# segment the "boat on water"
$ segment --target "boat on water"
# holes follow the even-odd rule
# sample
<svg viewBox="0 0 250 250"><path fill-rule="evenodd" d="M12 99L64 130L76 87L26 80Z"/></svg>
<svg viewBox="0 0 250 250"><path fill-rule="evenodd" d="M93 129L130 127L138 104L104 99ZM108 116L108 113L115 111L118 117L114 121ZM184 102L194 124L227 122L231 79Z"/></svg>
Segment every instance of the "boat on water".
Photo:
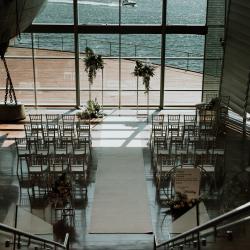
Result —
<svg viewBox="0 0 250 250"><path fill-rule="evenodd" d="M33 20L46 4L47 0L0 0L0 44L8 42L11 39L31 25Z"/></svg>
<svg viewBox="0 0 250 250"><path fill-rule="evenodd" d="M134 7L136 4L136 2L132 0L123 0L122 2L122 6L130 6Z"/></svg>

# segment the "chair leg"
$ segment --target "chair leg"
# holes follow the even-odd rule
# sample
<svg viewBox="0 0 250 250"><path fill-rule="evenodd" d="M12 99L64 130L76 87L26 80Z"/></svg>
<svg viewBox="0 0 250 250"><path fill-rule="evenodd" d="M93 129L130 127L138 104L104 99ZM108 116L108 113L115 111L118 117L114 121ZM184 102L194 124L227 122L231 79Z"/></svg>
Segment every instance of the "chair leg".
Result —
<svg viewBox="0 0 250 250"><path fill-rule="evenodd" d="M22 164L20 162L20 158L21 157L17 156L17 161L16 170L16 174L19 178L19 164Z"/></svg>

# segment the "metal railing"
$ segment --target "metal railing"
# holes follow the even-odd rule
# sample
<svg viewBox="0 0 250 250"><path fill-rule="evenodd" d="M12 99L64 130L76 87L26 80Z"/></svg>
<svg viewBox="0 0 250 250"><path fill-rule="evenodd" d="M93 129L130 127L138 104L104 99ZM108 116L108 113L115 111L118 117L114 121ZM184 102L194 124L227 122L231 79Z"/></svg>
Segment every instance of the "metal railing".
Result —
<svg viewBox="0 0 250 250"><path fill-rule="evenodd" d="M63 244L50 240L45 239L41 237L31 234L7 225L0 223L0 231L6 232L7 233L11 233L13 236L14 242L11 244L13 244L13 248L14 250L22 245L20 244L24 242L25 242L28 246L32 244L43 247L45 250L46 248L53 249L64 249L69 250L69 235L67 232L65 236L64 242Z"/></svg>
<svg viewBox="0 0 250 250"><path fill-rule="evenodd" d="M69 39L71 37L57 35L55 38L51 37L51 33L49 36L45 35L40 36L36 34L34 37L34 47L39 49L40 48L50 48L49 43L48 45L48 40L51 40L51 44L56 46L55 50L65 51L69 50L67 49L71 47L73 52L73 46L72 48L73 41L73 37ZM118 54L119 43L114 41L105 40L97 39L79 39L84 47L92 47L96 43L104 45L98 48L94 48L97 50L105 49L107 52L102 55L111 56ZM139 48L142 48L155 51L158 50L160 54L161 46L151 46L139 43L122 42L121 45L124 46L132 47L133 55L135 57L139 56L138 55ZM171 55L176 54L181 54L187 57L192 56L196 56L200 57L204 55L202 54L184 51L173 49L166 49ZM31 47L31 42L26 42L21 39L14 39L14 46L23 45L30 45ZM24 34L21 35L24 36Z"/></svg>
<svg viewBox="0 0 250 250"><path fill-rule="evenodd" d="M203 224L185 232L173 238L162 243L158 243L156 237L154 239L154 249L164 246L171 247L177 246L184 243L187 243L194 240L195 239L197 239L197 245L199 250L200 248L200 236L202 231L210 229L212 230L201 236L212 234L216 235L217 231L228 227L233 225L234 223L239 223L239 221L243 222L246 220L242 219L234 222L234 218L238 216L243 215L247 212L250 212L250 202L247 203L235 209L217 217ZM226 225L221 226L222 223L228 221L226 220L230 220L230 223Z"/></svg>
<svg viewBox="0 0 250 250"><path fill-rule="evenodd" d="M33 38L26 38L26 34L21 34L25 39L15 39L12 46L19 47L26 47L31 48L31 43L30 39L34 39L33 44L35 49L46 49L59 51L63 52L74 52L73 44L73 37L65 36L61 36L57 35L56 37L44 35L40 36L36 34ZM171 61L168 60L167 65L175 68L189 70L202 73L202 66L192 63L192 61L201 61L204 59L202 54L190 52L167 48L167 53L168 55L166 59L170 59ZM146 58L151 59L153 55L158 55L153 57L158 58L152 63L160 64L160 54L161 46L151 46L139 43L131 43L121 42L121 54L122 58L124 57L137 58L135 59ZM91 47L95 50L95 52L107 57L119 57L119 43L114 41L97 39L79 39L80 47ZM171 62L172 60L176 61L177 57L179 61L177 64L175 62ZM79 49L84 50L83 48Z"/></svg>
<svg viewBox="0 0 250 250"><path fill-rule="evenodd" d="M85 36L85 39L80 39L82 47L90 45L98 52L105 52L105 53L102 53L105 60L111 59L138 60L146 61L150 60L150 62L156 65L160 64L161 57L153 55L162 48L155 46L149 46L138 43L121 43L122 48L127 46L128 52L134 54L135 58L133 55L125 55L125 49L122 53L121 57L114 55L114 51L120 51L115 49L120 43L117 42L103 39L98 40L94 39L87 39ZM56 36L36 35L33 36L29 34L22 34L25 38L21 40L16 40L16 45L21 47L30 48L31 46L31 41L33 41L33 48L58 51L73 52L74 50L72 46L73 42L73 37L66 36ZM165 59L167 67L175 68L191 72L192 71L202 73L203 56L198 53L193 53L172 49L167 49L167 55ZM7 56L8 59L19 59L17 58L28 60L33 59L34 61L39 59L44 60L48 59L61 60L74 60L75 57L68 53L61 56L50 55L46 56L33 54L29 56ZM177 92L182 91L186 92L191 91L199 92L202 89L181 89L177 87L174 89L168 89L167 84L164 93L176 91ZM213 75L217 75L218 68L221 60L220 58L209 58L208 60L214 62L217 66ZM35 90L34 94L36 94L38 90L45 91L55 91L52 89L39 88ZM95 89L94 91L99 91L103 92L108 91L113 91L110 89ZM63 88L58 91L74 91L73 89L67 88ZM133 89L121 89L118 93L125 91L136 91ZM19 88L18 90L27 91L31 91L27 88L23 89ZM160 89L154 90L151 89L150 92L160 91ZM86 87L80 91L88 91ZM34 74L34 81L35 83L37 78ZM80 58L82 58L84 54L80 54ZM35 66L33 66L33 70L35 73ZM118 86L119 86L121 80L119 79ZM183 104L178 104L178 106L183 106ZM70 74L75 75L74 71ZM142 90L137 90L137 92L144 91ZM142 54L137 52L141 50ZM151 55L142 55L146 53ZM38 105L36 101L34 105ZM117 92L117 89L112 90ZM107 48L106 52L103 50ZM132 50L134 45L134 51ZM159 94L163 96L163 93Z"/></svg>

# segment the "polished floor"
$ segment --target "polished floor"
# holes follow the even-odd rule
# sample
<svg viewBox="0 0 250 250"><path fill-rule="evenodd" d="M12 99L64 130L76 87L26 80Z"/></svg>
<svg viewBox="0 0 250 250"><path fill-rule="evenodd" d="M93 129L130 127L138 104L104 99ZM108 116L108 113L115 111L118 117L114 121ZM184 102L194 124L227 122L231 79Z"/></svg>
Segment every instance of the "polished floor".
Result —
<svg viewBox="0 0 250 250"><path fill-rule="evenodd" d="M155 186L152 174L150 152L148 146L148 142L150 131L150 120L144 115L148 112L140 110L137 116L136 111L118 110L107 110L107 115L101 124L92 126L93 148L93 158L90 182L88 188L88 197L87 201L81 199L76 205L75 223L64 222L56 218L53 211L47 205L39 204L31 204L25 188L21 189L22 196L19 202L20 192L15 170L16 166L16 156L15 149L13 145L13 137L23 137L23 122L18 125L8 124L1 124L0 137L0 222L6 222L6 217L8 217L8 222L11 223L11 209L13 209L13 219L14 217L14 208L13 204L18 203L20 208L29 211L50 223L53 225L53 237L46 234L46 237L53 238L57 241L63 241L66 232L70 232L71 245L71 249L82 249L93 250L97 249L148 250L153 249L153 237L156 236L159 241L165 241L171 237L172 215L166 212L167 208L158 204L155 195ZM148 202L151 214L151 220L154 234L88 234L88 227L90 223L95 186L97 164L98 158L104 148L112 150L114 148L130 147L143 148L143 153L145 172L145 179L147 184ZM225 164L221 163L224 170L217 174L217 189L207 193L202 197L208 213L209 217L212 218L248 201L250 196L249 168L250 164L249 149L249 138L243 139L239 132L227 129L225 135L221 135L219 139L219 143L225 142L226 147L225 158ZM72 111L58 110L43 109L39 110L29 110L30 113L63 113ZM192 110L164 110L163 113L178 113L182 114L195 112ZM150 110L150 115L158 111ZM2 247L3 242L0 242Z"/></svg>

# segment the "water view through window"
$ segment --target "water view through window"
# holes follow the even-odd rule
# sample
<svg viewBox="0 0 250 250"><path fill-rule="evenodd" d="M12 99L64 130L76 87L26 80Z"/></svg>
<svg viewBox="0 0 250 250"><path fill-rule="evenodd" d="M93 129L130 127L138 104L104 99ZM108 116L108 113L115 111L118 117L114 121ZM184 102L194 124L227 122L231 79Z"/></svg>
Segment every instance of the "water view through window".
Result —
<svg viewBox="0 0 250 250"><path fill-rule="evenodd" d="M79 73L81 97L81 104L87 99L89 89L86 75L82 61L84 57L84 49L89 46L98 54L102 55L105 60L104 73L104 85L99 84L100 76L97 76L96 84L92 90L95 95L99 100L103 94L104 105L124 105L133 106L137 105L135 95L139 95L139 105L146 105L143 86L135 87L135 78L132 74L135 62L138 59L154 65L156 69L150 90L151 94L150 105L158 106L160 91L160 73L162 48L161 35L145 34L78 34L80 57ZM35 74L37 87L44 88L43 91L51 91L51 98L43 100L40 104L53 104L53 93L54 89L49 87L61 86L63 90L58 93L58 97L54 104L63 104L65 93L70 93L72 100L66 103L74 105L75 74L74 61L75 55L74 38L73 34L51 33L35 33L33 37L33 46L35 50L35 70L39 73ZM163 104L171 106L171 98L167 97L169 91L179 91L182 96L187 88L201 91L203 66L204 43L205 39L202 35L166 34L166 44L165 63L167 67L165 77L165 96L168 100ZM135 0L136 5L122 5L122 0L98 0L92 1L78 0L78 25L107 25L160 25L162 21L162 0ZM167 25L183 24L188 25L205 25L206 15L206 0L168 0L166 21ZM73 0L48 0L46 7L35 20L33 24L74 24L74 9ZM64 67L56 71L57 77L45 80L41 75L48 70L41 65L47 60L47 66L52 65L54 69L63 63ZM31 34L25 33L11 45L21 48L31 48ZM187 86L183 89L182 83L184 75L178 74L191 72L196 73L194 80L195 86ZM199 92L194 100L182 101L176 105L195 104L200 97ZM61 57L58 53L54 55L54 51L61 52ZM189 75L190 85L192 82L191 75ZM39 93L37 102L39 106ZM109 93L115 98L110 98ZM176 69L182 71L172 71ZM167 70L172 70L170 74ZM132 96L128 100L127 96ZM11 53L15 53L13 49Z"/></svg>

